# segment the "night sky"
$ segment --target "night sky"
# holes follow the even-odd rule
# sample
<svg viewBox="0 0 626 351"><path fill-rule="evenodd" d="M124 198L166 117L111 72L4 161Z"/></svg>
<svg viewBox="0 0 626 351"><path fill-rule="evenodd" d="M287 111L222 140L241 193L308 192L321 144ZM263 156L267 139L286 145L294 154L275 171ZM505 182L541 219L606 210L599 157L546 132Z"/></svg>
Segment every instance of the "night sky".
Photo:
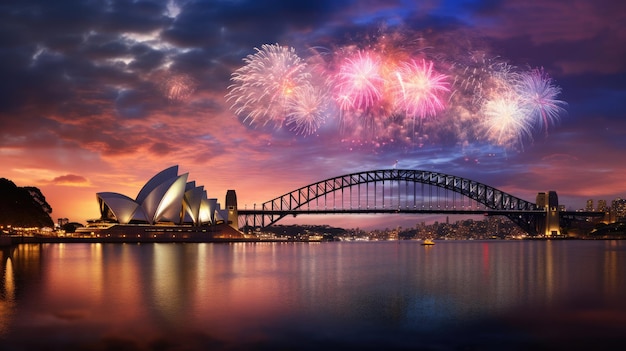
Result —
<svg viewBox="0 0 626 351"><path fill-rule="evenodd" d="M118 192L134 198L144 183L159 171L175 164L222 203L227 189L236 189L240 208L250 207L311 183L352 172L394 168L435 171L466 177L530 201L541 191L557 190L561 204L572 210L583 208L587 199L611 201L626 194L626 4L612 0L597 0L373 1L245 1L79 1L19 0L0 3L0 175L22 186L39 186L53 210L52 219L63 217L80 222L99 216L95 193L105 191ZM534 131L513 145L490 141L472 126L482 119L475 110L473 123L463 124L457 119L466 112L451 109L426 119L401 141L380 126L361 133L344 127L341 113L333 109L313 132L301 133L283 123L258 123L237 112L232 99L227 101L232 74L246 64L244 59L266 44L292 48L303 61L324 60L328 71L337 72L341 54L368 51L427 60L449 80L449 93L459 91L460 67L477 67L477 58L504 65L514 72L542 68L559 90L564 109L546 130ZM339 226L384 227L399 223L398 217L380 215L369 217L297 218L300 223L321 222ZM316 71L312 75L321 79L327 74Z"/></svg>

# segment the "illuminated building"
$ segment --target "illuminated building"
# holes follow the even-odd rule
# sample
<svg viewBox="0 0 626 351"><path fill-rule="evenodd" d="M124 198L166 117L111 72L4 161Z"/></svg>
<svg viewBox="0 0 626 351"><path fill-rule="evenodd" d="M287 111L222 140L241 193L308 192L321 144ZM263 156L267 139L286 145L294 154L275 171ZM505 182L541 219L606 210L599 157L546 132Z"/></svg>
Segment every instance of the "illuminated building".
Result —
<svg viewBox="0 0 626 351"><path fill-rule="evenodd" d="M606 200L598 200L597 211L602 212L606 212L608 209Z"/></svg>
<svg viewBox="0 0 626 351"><path fill-rule="evenodd" d="M545 223L538 223L538 232L547 236L556 236L560 235L560 219L559 217L560 207L558 203L558 197L556 191L549 191L548 193L542 192L538 193L536 200L537 207L546 209L546 214Z"/></svg>
<svg viewBox="0 0 626 351"><path fill-rule="evenodd" d="M199 232L207 233L207 227L214 232L216 228L227 233L228 237L235 237L241 234L237 229L237 203L235 190L228 190L226 198L228 209L222 209L216 198L207 198L207 192L203 186L198 186L195 181L188 181L188 173L178 175L178 166L173 166L155 174L141 189L135 199L115 192L101 192L96 194L100 212L100 220L90 221L87 227L77 229L77 234L89 233L93 235L133 235L150 234L154 236L169 232L172 236L176 232L189 234Z"/></svg>
<svg viewBox="0 0 626 351"><path fill-rule="evenodd" d="M612 209L615 214L617 220L622 220L626 219L626 199L616 198L612 203Z"/></svg>
<svg viewBox="0 0 626 351"><path fill-rule="evenodd" d="M110 192L96 193L102 220L114 221L120 224L139 223L147 224L168 223L182 224L186 223L196 225L211 224L224 219L227 215L226 211L221 210L219 204L216 199L208 199L206 191L203 186L196 186L195 181L187 182L188 174L178 175L178 166L173 166L158 173L145 184L134 200L126 195Z"/></svg>

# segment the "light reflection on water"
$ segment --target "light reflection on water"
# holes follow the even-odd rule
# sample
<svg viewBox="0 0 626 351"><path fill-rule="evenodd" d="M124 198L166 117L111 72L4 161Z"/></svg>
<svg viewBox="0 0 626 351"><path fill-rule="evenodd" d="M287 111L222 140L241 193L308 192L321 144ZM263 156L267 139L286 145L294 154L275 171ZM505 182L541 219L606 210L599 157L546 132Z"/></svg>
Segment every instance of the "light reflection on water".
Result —
<svg viewBox="0 0 626 351"><path fill-rule="evenodd" d="M0 349L29 350L44 347L50 350L100 350L113 347L129 350L178 349L192 350L298 349L316 349L332 347L367 349L526 349L539 346L554 349L611 349L616 342L623 343L626 329L626 241L477 241L439 242L433 247L421 247L418 242L395 242L180 244L24 244L0 252Z"/></svg>

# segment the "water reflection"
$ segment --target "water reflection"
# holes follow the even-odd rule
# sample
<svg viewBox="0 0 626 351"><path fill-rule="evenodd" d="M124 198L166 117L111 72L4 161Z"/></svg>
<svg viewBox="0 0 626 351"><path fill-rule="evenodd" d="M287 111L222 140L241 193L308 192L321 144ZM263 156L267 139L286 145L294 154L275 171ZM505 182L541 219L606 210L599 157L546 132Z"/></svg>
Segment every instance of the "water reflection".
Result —
<svg viewBox="0 0 626 351"><path fill-rule="evenodd" d="M521 349L539 345L543 347L586 345L591 335L611 341L615 331L626 332L626 308L622 301L625 294L626 245L622 242L542 241L514 242L491 241L487 242L441 242L435 247L423 247L413 242L328 243L146 244L63 244L23 245L1 252L0 345L20 345L15 350L39 348L97 350L119 343L129 350L155 349L156 345L184 346L187 350L271 348L317 349L334 346L353 346L365 349L413 347L447 349L479 346L483 349L497 349L515 344Z"/></svg>
<svg viewBox="0 0 626 351"><path fill-rule="evenodd" d="M2 283L0 286L0 338L7 333L8 327L12 317L15 303L14 301L15 297L15 285L13 269L13 264L10 255L9 249L2 249L0 252L0 276L2 279Z"/></svg>

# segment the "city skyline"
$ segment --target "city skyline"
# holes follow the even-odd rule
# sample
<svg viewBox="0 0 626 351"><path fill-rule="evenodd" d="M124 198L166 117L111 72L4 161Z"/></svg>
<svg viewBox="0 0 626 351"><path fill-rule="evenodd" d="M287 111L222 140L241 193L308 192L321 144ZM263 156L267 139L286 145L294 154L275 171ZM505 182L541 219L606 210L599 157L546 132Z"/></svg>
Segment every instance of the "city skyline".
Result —
<svg viewBox="0 0 626 351"><path fill-rule="evenodd" d="M5 166L1 175L21 186L38 186L53 209L52 217L79 222L100 216L95 193L111 191L133 196L156 171L175 165L204 185L209 197L223 200L227 190L236 189L240 208L248 208L317 181L354 172L394 168L435 171L475 180L532 202L538 192L556 190L561 204L572 209L585 208L586 201L626 198L624 151L626 147L626 59L626 31L618 25L626 18L626 7L611 1L544 2L500 1L384 2L305 1L296 4L287 1L220 3L197 1L141 2L33 2L0 5L0 55L3 59L0 104L0 160ZM446 107L428 109L418 104L403 108L418 117L416 124L391 123L375 126L390 107L381 104L369 131L351 118L372 110L378 91L371 92L349 116L344 104L308 124L295 124L285 116L253 117L233 100L236 74L255 53L262 52L264 44L293 49L311 68L316 57L339 56L347 52L393 53L417 64L408 68L431 66L449 80L440 88ZM487 138L492 129L473 129L489 119L490 113L467 112L479 107L452 103L461 93L457 80L467 78L467 84L479 84L458 72L459 68L484 70L479 60L493 61L504 74L543 71L557 90L563 111L536 130L524 125L513 143ZM399 221L397 216L301 217L300 223L325 223L346 227L387 227ZM326 78L326 73L308 72L313 77ZM402 219L416 224L425 218Z"/></svg>

